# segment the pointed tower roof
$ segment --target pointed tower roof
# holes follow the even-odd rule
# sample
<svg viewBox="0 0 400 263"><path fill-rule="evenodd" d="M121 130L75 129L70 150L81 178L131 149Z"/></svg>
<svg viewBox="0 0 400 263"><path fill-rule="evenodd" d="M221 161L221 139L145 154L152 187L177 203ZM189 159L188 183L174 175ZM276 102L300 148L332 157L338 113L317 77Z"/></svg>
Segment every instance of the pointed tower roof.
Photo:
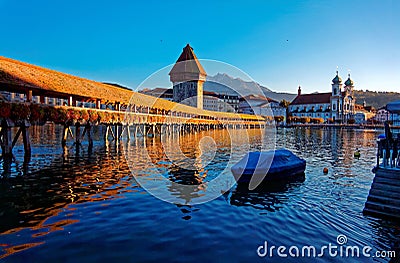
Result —
<svg viewBox="0 0 400 263"><path fill-rule="evenodd" d="M196 80L200 80L205 81L207 75L204 69L198 60L198 59L194 52L192 47L188 43L183 49L181 54L173 67L169 73L171 82L180 82Z"/></svg>

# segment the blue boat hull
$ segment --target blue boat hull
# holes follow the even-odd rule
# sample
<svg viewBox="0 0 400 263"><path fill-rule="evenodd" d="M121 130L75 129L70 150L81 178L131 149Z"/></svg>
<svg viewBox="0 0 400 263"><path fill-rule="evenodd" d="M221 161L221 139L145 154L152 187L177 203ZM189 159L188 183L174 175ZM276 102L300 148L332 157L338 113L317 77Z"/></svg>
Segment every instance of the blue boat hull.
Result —
<svg viewBox="0 0 400 263"><path fill-rule="evenodd" d="M274 150L264 152L250 152L237 163L231 169L237 183L244 183L248 184L256 174L263 181L280 180L285 180L304 174L306 167L306 161L298 157L288 150L284 149Z"/></svg>
<svg viewBox="0 0 400 263"><path fill-rule="evenodd" d="M274 171L269 170L265 177L263 181L276 180L285 180L297 177L298 176L303 175L306 168L306 164L305 162L303 163L298 163L300 164L295 166L279 169L277 169ZM254 169L246 169L242 175L238 178L236 179L237 183L248 183L250 182L254 172Z"/></svg>

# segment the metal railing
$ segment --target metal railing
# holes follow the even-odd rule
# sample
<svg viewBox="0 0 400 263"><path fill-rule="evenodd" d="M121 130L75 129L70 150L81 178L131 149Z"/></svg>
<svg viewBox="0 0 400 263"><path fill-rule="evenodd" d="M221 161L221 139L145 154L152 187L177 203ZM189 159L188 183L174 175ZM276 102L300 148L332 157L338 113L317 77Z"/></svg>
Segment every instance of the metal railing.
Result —
<svg viewBox="0 0 400 263"><path fill-rule="evenodd" d="M378 146L377 157L377 168L383 168L400 169L400 134L399 130L390 129L388 125L385 125L385 135L380 135L377 141ZM392 130L394 131L392 134Z"/></svg>

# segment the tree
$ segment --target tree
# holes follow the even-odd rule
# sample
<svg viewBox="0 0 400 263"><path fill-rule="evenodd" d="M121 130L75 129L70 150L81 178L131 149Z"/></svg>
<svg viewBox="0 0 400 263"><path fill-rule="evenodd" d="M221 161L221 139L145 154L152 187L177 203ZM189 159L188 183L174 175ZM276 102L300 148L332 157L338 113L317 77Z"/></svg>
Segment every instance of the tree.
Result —
<svg viewBox="0 0 400 263"><path fill-rule="evenodd" d="M285 100L284 98L279 104L281 107L288 108L288 107L290 104L290 102Z"/></svg>
<svg viewBox="0 0 400 263"><path fill-rule="evenodd" d="M284 117L284 120L288 120L289 115L288 108L290 104L290 102L284 99L278 104L282 107L286 109L285 110L286 113Z"/></svg>

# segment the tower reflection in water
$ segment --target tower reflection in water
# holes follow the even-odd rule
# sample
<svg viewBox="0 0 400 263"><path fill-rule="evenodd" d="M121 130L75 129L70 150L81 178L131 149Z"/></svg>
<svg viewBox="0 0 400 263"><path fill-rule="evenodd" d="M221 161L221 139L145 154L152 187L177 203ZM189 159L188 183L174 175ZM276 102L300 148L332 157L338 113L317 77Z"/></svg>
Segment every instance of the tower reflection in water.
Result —
<svg viewBox="0 0 400 263"><path fill-rule="evenodd" d="M142 187L152 190L156 189L158 197L165 200L175 200L171 203L187 204L205 197L206 191L218 191L210 187L214 184L220 186L223 181L228 191L229 185L233 184L231 176L227 172L227 166L231 156L230 152L232 140L229 136L217 131L206 131L196 133L163 135L150 138L146 137L140 137L131 142L128 142L125 149L127 160L136 179Z"/></svg>

